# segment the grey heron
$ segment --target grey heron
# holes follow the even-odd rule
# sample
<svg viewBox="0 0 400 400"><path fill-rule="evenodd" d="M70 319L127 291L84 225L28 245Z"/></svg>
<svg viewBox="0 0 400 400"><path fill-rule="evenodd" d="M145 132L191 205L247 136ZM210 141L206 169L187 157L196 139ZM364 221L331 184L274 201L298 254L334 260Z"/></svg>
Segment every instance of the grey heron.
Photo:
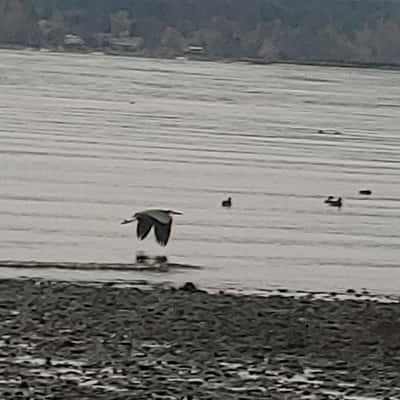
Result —
<svg viewBox="0 0 400 400"><path fill-rule="evenodd" d="M223 200L222 203L222 207L231 207L232 205L231 197L227 197L229 198L227 200Z"/></svg>
<svg viewBox="0 0 400 400"><path fill-rule="evenodd" d="M125 224L130 223L136 220L137 222L137 230L136 228L137 237L141 240L145 239L148 235L152 227L154 226L154 229L156 240L161 246L166 246L169 240L173 220L172 215L182 215L182 213L177 211L169 210L154 209L150 209L135 213L132 218L123 220L120 224Z"/></svg>

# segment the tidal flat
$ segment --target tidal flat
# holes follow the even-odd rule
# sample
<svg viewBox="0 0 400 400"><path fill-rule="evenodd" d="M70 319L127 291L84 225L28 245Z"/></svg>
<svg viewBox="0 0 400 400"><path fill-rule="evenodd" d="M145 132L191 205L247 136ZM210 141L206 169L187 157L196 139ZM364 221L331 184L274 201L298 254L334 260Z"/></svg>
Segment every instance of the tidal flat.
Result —
<svg viewBox="0 0 400 400"><path fill-rule="evenodd" d="M384 302L357 298L340 301L334 293L322 301L311 294L300 298L285 294L266 296L212 293L198 289L190 283L177 287L143 285L138 287L113 283L76 283L35 279L3 279L0 283L0 396L4 399L210 399L392 399L400 397L400 345L398 341L400 310L398 301Z"/></svg>

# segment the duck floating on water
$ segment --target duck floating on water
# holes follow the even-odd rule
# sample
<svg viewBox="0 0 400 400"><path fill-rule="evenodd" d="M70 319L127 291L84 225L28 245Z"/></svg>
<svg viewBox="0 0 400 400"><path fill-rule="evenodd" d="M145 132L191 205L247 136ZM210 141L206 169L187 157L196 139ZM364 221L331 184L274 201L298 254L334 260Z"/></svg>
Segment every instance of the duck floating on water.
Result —
<svg viewBox="0 0 400 400"><path fill-rule="evenodd" d="M222 201L222 207L231 207L232 205L231 197L228 197L228 199Z"/></svg>
<svg viewBox="0 0 400 400"><path fill-rule="evenodd" d="M339 196L336 200L333 196L329 196L324 202L330 205L331 206L339 208L343 207L342 206L342 198L340 197Z"/></svg>
<svg viewBox="0 0 400 400"><path fill-rule="evenodd" d="M318 132L320 134L337 135L341 135L342 133L342 132L335 130L329 130L319 129Z"/></svg>
<svg viewBox="0 0 400 400"><path fill-rule="evenodd" d="M334 201L334 196L328 196L328 198L324 200L324 203L329 204L332 202L330 201Z"/></svg>
<svg viewBox="0 0 400 400"><path fill-rule="evenodd" d="M359 191L359 194L362 195L371 195L372 193L372 191L368 189L363 189Z"/></svg>

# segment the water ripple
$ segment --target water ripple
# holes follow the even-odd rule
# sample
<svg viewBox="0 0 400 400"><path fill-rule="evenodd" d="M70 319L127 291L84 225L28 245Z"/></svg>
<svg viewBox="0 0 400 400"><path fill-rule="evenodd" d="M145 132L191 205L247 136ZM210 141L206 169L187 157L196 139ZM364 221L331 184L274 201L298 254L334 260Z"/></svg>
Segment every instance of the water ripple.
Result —
<svg viewBox="0 0 400 400"><path fill-rule="evenodd" d="M114 262L131 262L137 249L158 255L165 251L179 262L205 266L202 270L171 275L171 279L196 279L205 283L232 282L245 288L277 285L307 288L341 289L346 285L369 287L373 290L397 291L398 253L400 202L400 151L399 118L394 112L400 99L398 72L393 72L275 65L261 68L242 64L220 64L107 57L99 56L1 51L0 110L0 163L2 185L0 191L0 259ZM136 210L151 207L176 208L184 212L176 221L168 249L159 249L153 239L137 242L134 229L123 229L118 222ZM329 195L342 196L345 204L341 210L328 207L322 201ZM233 198L232 210L221 209L219 202L230 194ZM365 197L357 194L363 188L372 189L372 196ZM341 132L336 135L319 133L320 129ZM359 272L362 267L380 272Z"/></svg>

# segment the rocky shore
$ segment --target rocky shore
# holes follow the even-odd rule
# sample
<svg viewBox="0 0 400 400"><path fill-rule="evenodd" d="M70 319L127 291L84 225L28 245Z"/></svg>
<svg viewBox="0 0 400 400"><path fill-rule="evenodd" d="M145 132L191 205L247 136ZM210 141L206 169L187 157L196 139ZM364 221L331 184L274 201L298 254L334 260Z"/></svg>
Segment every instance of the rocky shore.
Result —
<svg viewBox="0 0 400 400"><path fill-rule="evenodd" d="M370 300L339 300L333 295L327 300L319 300L310 295L302 298L277 295L267 297L235 295L223 293L213 294L198 290L190 283L179 289L162 287L140 288L109 284L86 284L28 280L0 280L0 399L225 399L353 399L362 398L397 399L400 395L400 306L398 302L383 303Z"/></svg>

